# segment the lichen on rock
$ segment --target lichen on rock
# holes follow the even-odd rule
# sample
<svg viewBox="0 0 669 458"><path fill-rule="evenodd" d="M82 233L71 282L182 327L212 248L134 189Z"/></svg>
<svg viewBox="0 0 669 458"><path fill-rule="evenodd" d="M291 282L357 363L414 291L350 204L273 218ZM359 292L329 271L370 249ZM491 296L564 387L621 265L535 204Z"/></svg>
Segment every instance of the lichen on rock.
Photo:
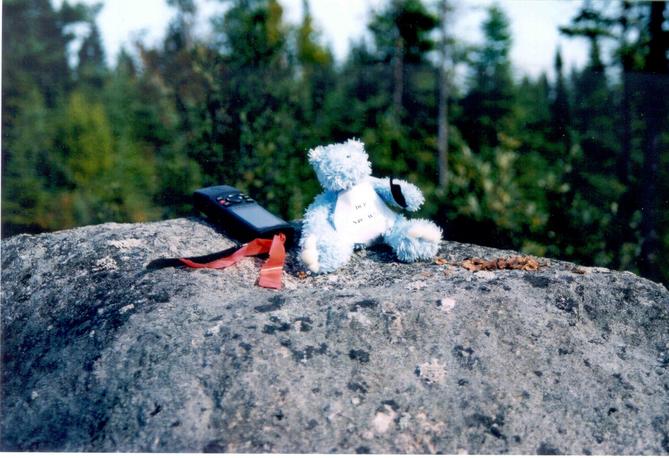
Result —
<svg viewBox="0 0 669 458"><path fill-rule="evenodd" d="M359 251L345 267L330 275L304 276L295 252L289 252L282 291L272 291L255 286L261 259L248 258L225 270L168 268L149 272L144 268L153 258L207 254L231 247L234 243L195 217L148 224L107 224L33 236L23 235L2 240L2 410L0 442L3 451L174 452L462 453L669 454L669 292L662 286L629 273L577 266L564 261L542 260L537 270L494 270L479 276L459 265L463 260L511 258L519 253L444 241L437 262L400 264L385 247Z"/></svg>

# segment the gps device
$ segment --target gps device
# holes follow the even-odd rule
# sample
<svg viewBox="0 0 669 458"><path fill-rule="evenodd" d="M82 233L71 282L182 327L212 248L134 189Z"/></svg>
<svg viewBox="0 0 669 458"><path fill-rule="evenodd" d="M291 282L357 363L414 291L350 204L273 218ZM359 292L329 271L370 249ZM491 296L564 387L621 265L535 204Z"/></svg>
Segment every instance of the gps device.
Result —
<svg viewBox="0 0 669 458"><path fill-rule="evenodd" d="M286 244L289 245L294 241L295 229L292 225L271 213L257 203L253 198L231 186L221 185L197 189L193 195L195 208L211 219L218 227L237 240L244 243L257 238L272 238L274 234L283 233L286 237Z"/></svg>

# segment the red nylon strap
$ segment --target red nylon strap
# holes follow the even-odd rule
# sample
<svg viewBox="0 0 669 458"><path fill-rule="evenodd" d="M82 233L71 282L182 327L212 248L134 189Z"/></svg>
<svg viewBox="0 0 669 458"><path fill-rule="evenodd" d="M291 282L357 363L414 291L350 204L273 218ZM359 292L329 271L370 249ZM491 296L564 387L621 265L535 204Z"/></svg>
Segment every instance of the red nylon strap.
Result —
<svg viewBox="0 0 669 458"><path fill-rule="evenodd" d="M286 239L285 235L281 233L274 236L269 249L269 256L268 258L261 268L258 282L259 286L267 288L280 289L284 262L285 258L285 248L284 244Z"/></svg>
<svg viewBox="0 0 669 458"><path fill-rule="evenodd" d="M185 258L180 258L180 261L187 266L193 268L207 268L220 269L228 267L234 264L246 256L253 256L261 254L269 253L269 257L263 265L260 273L258 285L263 287L277 289L281 289L281 280L285 255L285 248L284 246L286 238L284 234L277 234L271 239L254 239L236 251L231 255L204 264L195 262Z"/></svg>

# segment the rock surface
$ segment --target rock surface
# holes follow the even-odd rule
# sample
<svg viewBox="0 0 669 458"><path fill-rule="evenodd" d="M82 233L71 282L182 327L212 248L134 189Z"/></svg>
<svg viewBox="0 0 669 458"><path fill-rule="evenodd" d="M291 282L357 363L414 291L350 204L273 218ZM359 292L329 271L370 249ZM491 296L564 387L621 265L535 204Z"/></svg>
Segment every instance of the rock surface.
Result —
<svg viewBox="0 0 669 458"><path fill-rule="evenodd" d="M169 268L146 272L145 265L154 258L204 254L228 248L232 243L199 219L181 219L134 225L107 224L36 236L18 236L2 241L2 450L68 451L453 453L578 454L669 454L669 294L664 287L634 275L551 260L537 272L511 270L472 273L452 263L473 256L491 258L514 253L444 241L440 254L452 264L399 264L384 247L358 252L345 268L331 275L301 278L294 254L290 255L282 291L254 287L261 260L249 258L224 271Z"/></svg>

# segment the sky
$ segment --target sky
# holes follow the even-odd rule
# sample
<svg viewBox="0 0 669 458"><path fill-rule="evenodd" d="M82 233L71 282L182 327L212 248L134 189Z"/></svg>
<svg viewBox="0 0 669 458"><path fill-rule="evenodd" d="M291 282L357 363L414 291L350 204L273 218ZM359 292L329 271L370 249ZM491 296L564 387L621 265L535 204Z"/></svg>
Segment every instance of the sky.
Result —
<svg viewBox="0 0 669 458"><path fill-rule="evenodd" d="M513 36L511 58L517 75L529 75L535 77L545 70L551 78L555 51L560 45L566 70L584 65L588 53L585 41L578 39L568 39L559 35L558 26L567 24L581 5L581 0L497 0L510 19ZM103 39L109 63L114 63L121 46L131 47L132 41L140 37L148 44L159 43L174 12L164 0L106 0L98 18L98 23ZM380 9L388 0L310 0L311 11L323 40L328 43L340 62L344 59L352 41L358 40L366 34L365 27L372 9ZM485 8L496 0L459 0L453 2L456 6L453 19L453 33L455 37L470 43L480 43L482 36L479 25L485 16ZM197 32L207 35L209 29L208 18L223 11L223 5L218 0L195 0L198 7ZM286 20L294 24L299 23L302 15L302 0L279 0L283 7ZM96 3L100 0L83 0L83 3ZM53 0L54 4L60 5L63 0Z"/></svg>

